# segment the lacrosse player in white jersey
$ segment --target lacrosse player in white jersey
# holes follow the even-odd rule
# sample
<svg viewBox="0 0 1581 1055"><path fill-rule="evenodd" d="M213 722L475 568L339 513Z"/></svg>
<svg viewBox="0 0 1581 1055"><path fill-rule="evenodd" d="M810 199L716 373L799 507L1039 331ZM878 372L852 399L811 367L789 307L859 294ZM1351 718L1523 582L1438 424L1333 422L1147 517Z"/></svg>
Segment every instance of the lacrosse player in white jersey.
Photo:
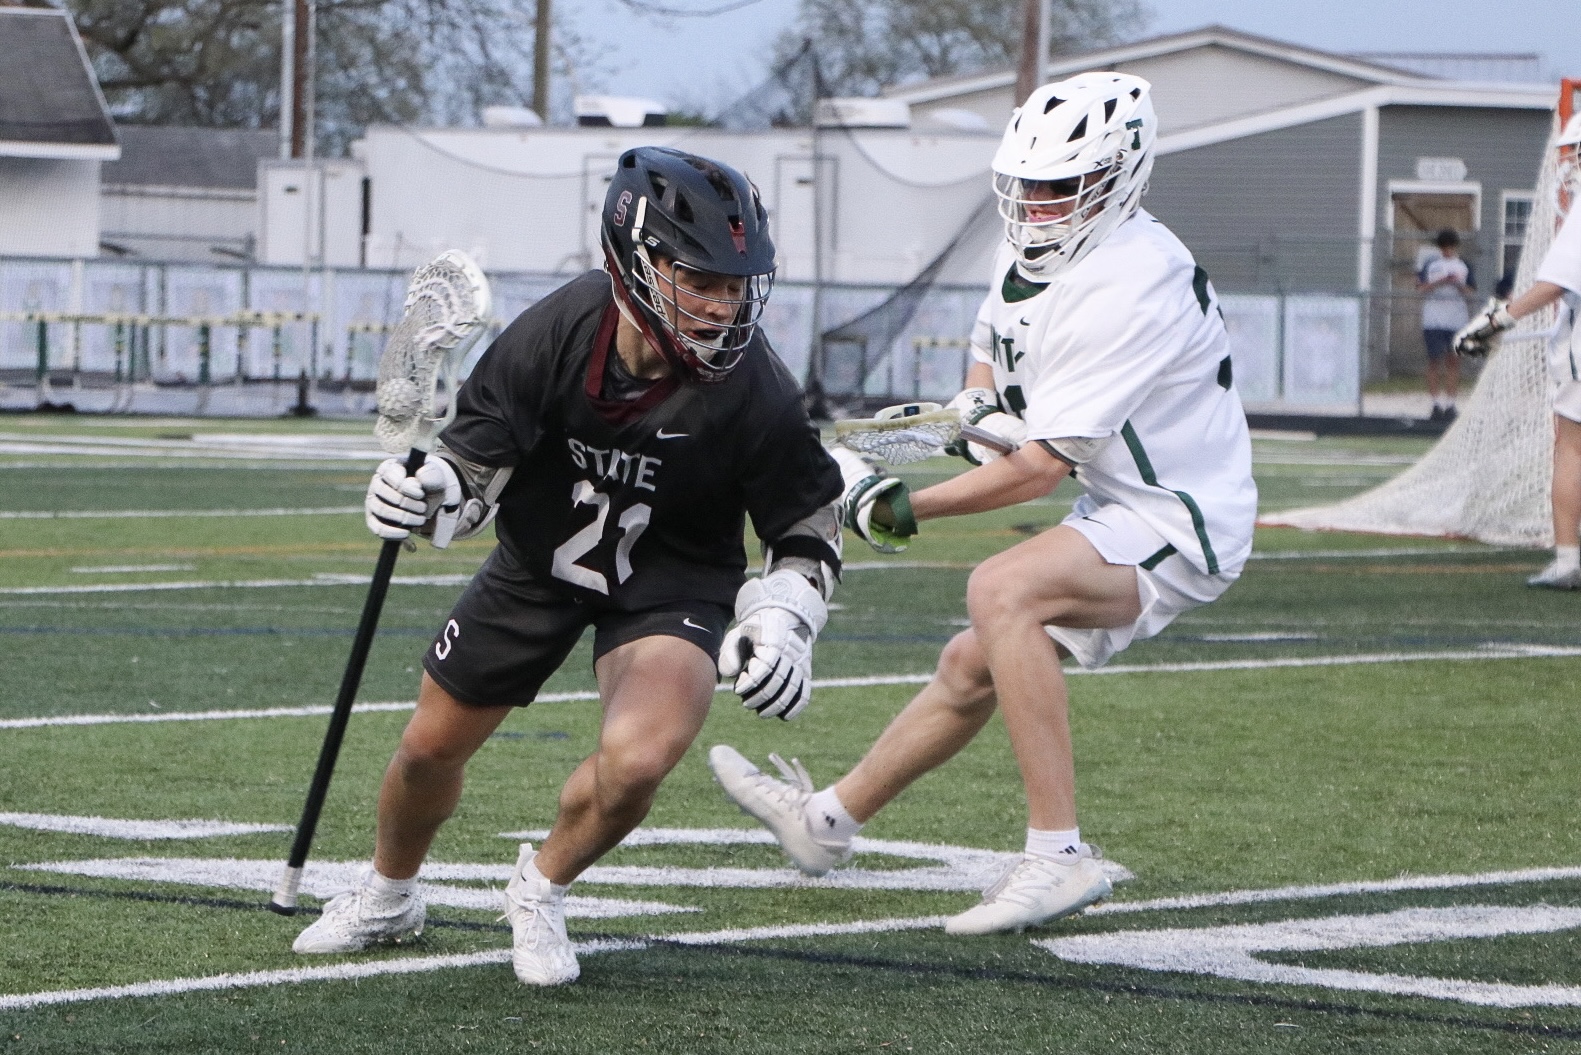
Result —
<svg viewBox="0 0 1581 1055"><path fill-rule="evenodd" d="M846 479L846 525L878 548L895 549L925 520L1002 508L1046 495L1070 475L1087 489L1063 523L980 564L966 587L971 627L946 645L932 680L893 721L853 771L817 793L804 769L775 760L787 780L769 778L728 745L713 748L709 763L728 794L771 829L800 870L819 875L847 860L858 828L916 779L951 758L1001 709L1024 784L1029 812L1025 851L973 908L947 921L952 935L1018 930L1077 912L1111 892L1096 852L1079 834L1063 657L1096 669L1135 639L1156 635L1178 614L1214 600L1234 582L1251 550L1256 501L1245 415L1232 383L1226 331L1207 277L1176 237L1139 206L1151 169L1157 126L1146 80L1124 74L1093 73L1042 86L1013 115L992 166L1006 234L974 332L966 389L952 402L972 423L1020 446L1003 457L973 443L963 453L980 466L915 494L850 452L835 451Z"/></svg>
<svg viewBox="0 0 1581 1055"><path fill-rule="evenodd" d="M1568 119L1557 140L1560 170L1557 180L1560 210L1566 218L1538 269L1535 282L1506 305L1493 304L1454 336L1454 350L1463 355L1486 356L1504 330L1512 328L1517 320L1563 300L1561 313L1570 323L1548 345L1547 364L1554 391L1553 402L1555 433L1551 497L1555 553L1554 561L1526 581L1532 587L1568 590L1581 589L1581 327L1574 325L1581 300L1581 210L1574 205L1581 189L1581 113Z"/></svg>

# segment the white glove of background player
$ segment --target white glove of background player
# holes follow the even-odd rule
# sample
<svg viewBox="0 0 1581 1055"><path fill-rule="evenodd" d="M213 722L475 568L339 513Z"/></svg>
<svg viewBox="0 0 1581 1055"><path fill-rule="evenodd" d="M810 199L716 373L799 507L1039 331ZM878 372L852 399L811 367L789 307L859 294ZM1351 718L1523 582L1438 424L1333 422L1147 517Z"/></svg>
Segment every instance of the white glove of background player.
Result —
<svg viewBox="0 0 1581 1055"><path fill-rule="evenodd" d="M793 719L811 699L811 648L827 619L827 607L819 591L803 576L786 568L746 582L738 593L735 612L737 624L723 639L718 664L720 676L736 679L733 686L747 708L756 711L760 717Z"/></svg>
<svg viewBox="0 0 1581 1055"><path fill-rule="evenodd" d="M381 463L373 474L365 499L365 522L372 533L388 541L401 541L433 519L431 541L436 548L446 548L453 537L461 508L462 492L460 481L453 467L444 458L428 458L413 475L407 475L404 459L390 458Z"/></svg>
<svg viewBox="0 0 1581 1055"><path fill-rule="evenodd" d="M1451 349L1457 354L1476 358L1486 356L1497 348L1501 334L1514 327L1516 321L1503 304L1495 300L1454 335Z"/></svg>
<svg viewBox="0 0 1581 1055"><path fill-rule="evenodd" d="M907 540L917 533L917 525L911 510L907 485L853 451L838 446L827 449L840 468L845 489L841 501L843 523L879 552L894 553L904 551ZM887 506L887 522L874 522L874 510L881 501Z"/></svg>

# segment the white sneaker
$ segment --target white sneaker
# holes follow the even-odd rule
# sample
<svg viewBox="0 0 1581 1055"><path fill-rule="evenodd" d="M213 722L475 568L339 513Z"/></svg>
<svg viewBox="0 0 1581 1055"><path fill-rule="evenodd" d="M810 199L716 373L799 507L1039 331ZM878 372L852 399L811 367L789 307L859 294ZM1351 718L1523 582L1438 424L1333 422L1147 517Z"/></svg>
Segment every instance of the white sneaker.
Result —
<svg viewBox="0 0 1581 1055"><path fill-rule="evenodd" d="M426 918L426 906L416 892L404 896L382 893L373 889L371 883L373 873L371 867L364 872L356 887L337 896L326 904L319 919L300 933L293 944L293 951L300 954L324 954L354 952L379 944L400 943L421 936Z"/></svg>
<svg viewBox="0 0 1581 1055"><path fill-rule="evenodd" d="M775 836L783 850L799 870L808 875L821 876L848 860L852 854L851 842L825 841L813 836L806 804L815 789L807 772L797 759L788 765L776 754L768 756L786 780L777 780L762 773L736 750L726 745L717 745L709 752L709 766L719 784L743 811L763 823Z"/></svg>
<svg viewBox="0 0 1581 1055"><path fill-rule="evenodd" d="M513 968L518 979L525 985L550 986L573 982L579 977L580 969L565 927L563 901L567 887L554 884L536 873L530 880L523 871L537 856L530 843L522 843L515 869L504 893L504 915L500 918L509 920L513 930Z"/></svg>
<svg viewBox="0 0 1581 1055"><path fill-rule="evenodd" d="M1557 560L1552 562L1541 571L1527 579L1526 586L1566 590L1581 590L1581 569L1572 569L1561 572Z"/></svg>
<svg viewBox="0 0 1581 1055"><path fill-rule="evenodd" d="M1010 931L1019 932L1025 928L1073 914L1109 895L1113 888L1098 864L1102 852L1084 843L1080 857L1072 864L1064 864L1042 856L1025 854L1008 868L998 881L985 892L979 905L946 921L945 931L953 935L978 935Z"/></svg>

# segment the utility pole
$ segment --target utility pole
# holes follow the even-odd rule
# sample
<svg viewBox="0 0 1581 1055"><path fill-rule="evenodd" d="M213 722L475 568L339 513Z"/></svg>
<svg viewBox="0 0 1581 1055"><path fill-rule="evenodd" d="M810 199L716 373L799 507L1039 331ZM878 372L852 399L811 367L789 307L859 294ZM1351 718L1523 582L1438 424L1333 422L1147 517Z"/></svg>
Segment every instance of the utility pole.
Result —
<svg viewBox="0 0 1581 1055"><path fill-rule="evenodd" d="M280 159L288 159L292 157L295 68L294 56L295 52L295 0L281 0L281 29L282 33L280 93L279 108Z"/></svg>
<svg viewBox="0 0 1581 1055"><path fill-rule="evenodd" d="M310 67L313 21L308 0L294 0L292 16L293 28L291 105L291 158L303 158L308 122L307 84L312 74Z"/></svg>
<svg viewBox="0 0 1581 1055"><path fill-rule="evenodd" d="M1022 0L1022 48L1017 69L1015 106L1021 106L1033 91L1044 82L1050 44L1051 0Z"/></svg>
<svg viewBox="0 0 1581 1055"><path fill-rule="evenodd" d="M546 126L550 121L549 104L551 53L551 0L537 0L535 30L533 86L533 108Z"/></svg>

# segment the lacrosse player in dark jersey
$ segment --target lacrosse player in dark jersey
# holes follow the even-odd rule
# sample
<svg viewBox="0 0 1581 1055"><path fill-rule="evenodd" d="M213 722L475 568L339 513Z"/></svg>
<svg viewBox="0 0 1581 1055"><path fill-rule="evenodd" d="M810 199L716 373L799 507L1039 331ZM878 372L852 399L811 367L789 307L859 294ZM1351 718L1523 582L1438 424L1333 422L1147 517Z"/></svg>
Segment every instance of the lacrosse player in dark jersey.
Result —
<svg viewBox="0 0 1581 1055"><path fill-rule="evenodd" d="M840 566L839 473L805 414L800 389L756 328L776 268L766 213L751 182L728 166L670 149L643 147L622 154L606 198L601 229L607 269L576 278L519 316L484 354L458 393L458 413L431 458L412 476L393 458L375 472L366 505L369 528L386 540L416 531L440 546L494 523L499 541L427 651L417 708L381 786L375 858L358 887L334 899L293 946L302 953L345 952L420 934L425 914L414 880L433 838L460 798L464 764L513 709L528 704L590 625L603 714L599 745L563 785L555 824L538 850L524 843L504 897L514 933L513 968L526 985L572 982L580 971L564 926L565 886L641 823L663 778L678 762L704 723L719 672L733 679L745 705L765 717L792 718L810 698L810 652ZM765 573L746 581L745 517L765 542Z"/></svg>

